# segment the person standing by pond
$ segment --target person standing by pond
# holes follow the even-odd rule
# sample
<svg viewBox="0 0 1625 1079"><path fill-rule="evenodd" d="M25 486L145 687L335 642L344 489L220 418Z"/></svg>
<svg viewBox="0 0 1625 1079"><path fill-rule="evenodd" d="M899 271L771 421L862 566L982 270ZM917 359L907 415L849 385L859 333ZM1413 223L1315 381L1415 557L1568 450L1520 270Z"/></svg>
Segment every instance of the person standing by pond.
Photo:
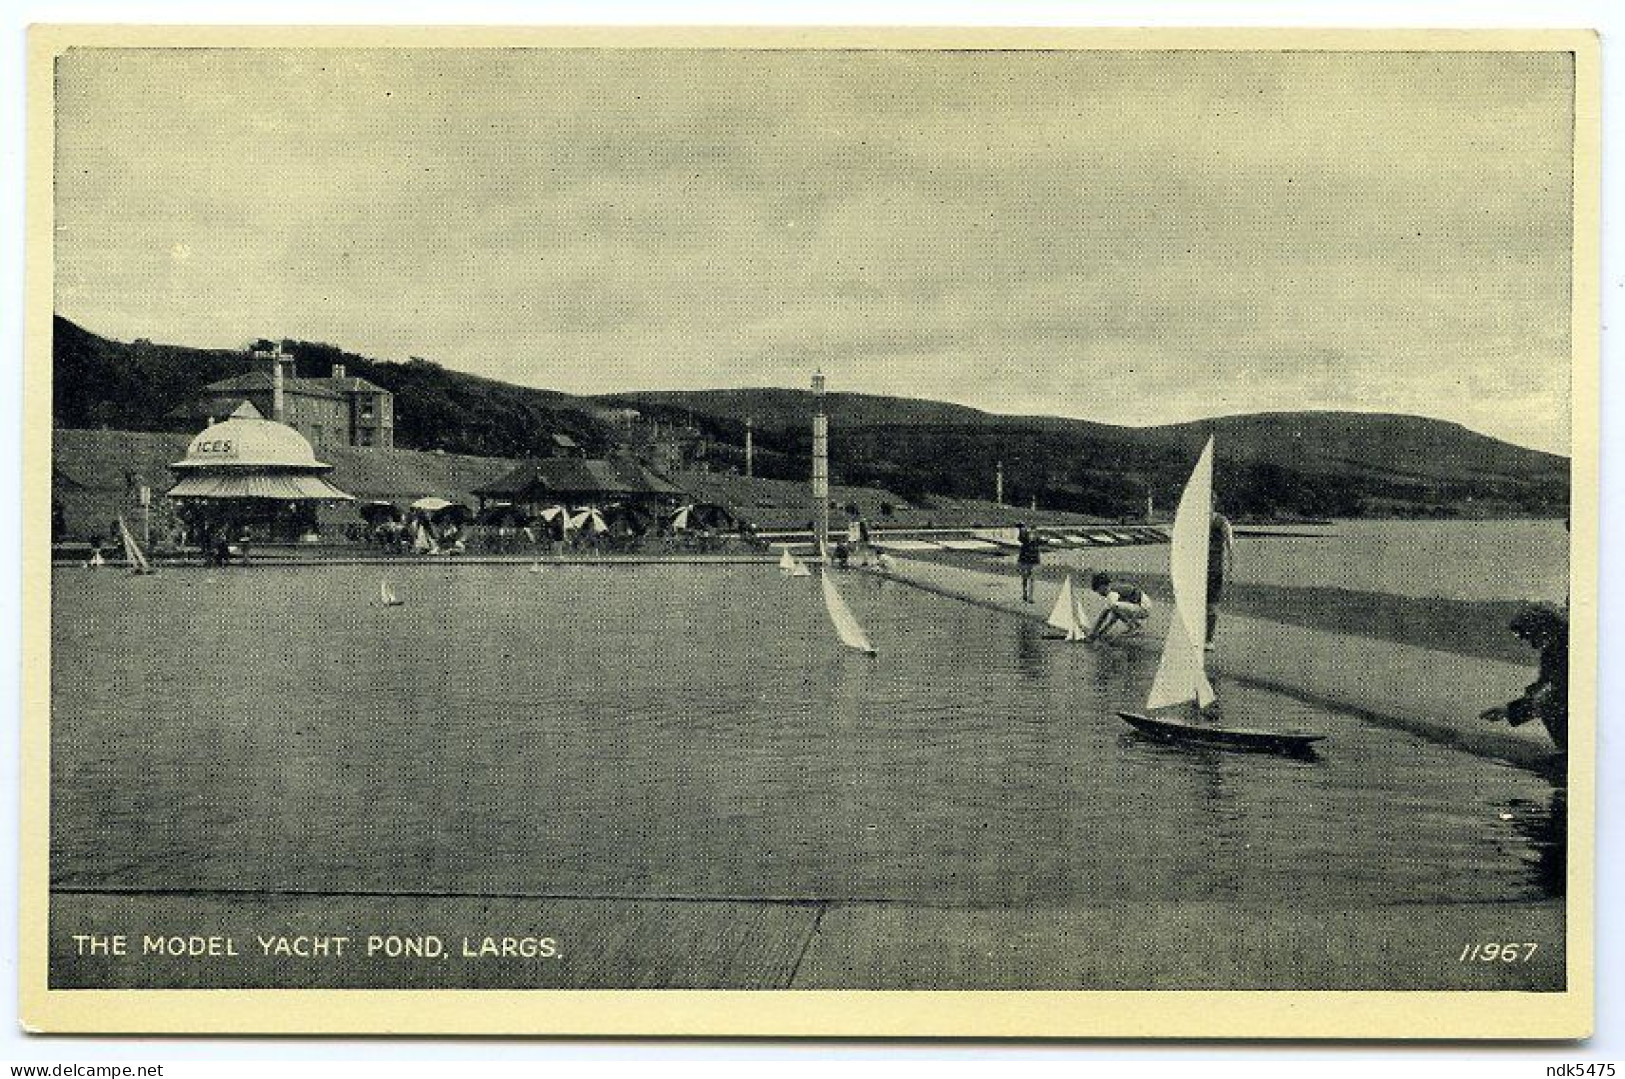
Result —
<svg viewBox="0 0 1625 1079"><path fill-rule="evenodd" d="M1021 575L1022 595L1023 603L1034 603L1034 577L1041 560L1040 549L1040 540L1036 532L1028 527L1027 523L1021 523L1018 527L1017 539L1019 547L1017 557L1017 564Z"/></svg>
<svg viewBox="0 0 1625 1079"><path fill-rule="evenodd" d="M1226 576L1233 567L1234 549L1234 535L1232 526L1228 519L1215 510L1210 517L1209 543L1206 588L1206 607L1205 648L1211 651L1214 647L1218 616L1218 605L1222 599Z"/></svg>

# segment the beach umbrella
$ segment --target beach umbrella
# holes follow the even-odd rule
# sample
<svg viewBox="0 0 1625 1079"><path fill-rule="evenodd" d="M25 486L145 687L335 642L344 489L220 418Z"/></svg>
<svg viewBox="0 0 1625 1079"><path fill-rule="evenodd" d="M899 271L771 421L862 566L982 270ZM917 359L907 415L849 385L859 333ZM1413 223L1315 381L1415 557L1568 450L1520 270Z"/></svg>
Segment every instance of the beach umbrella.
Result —
<svg viewBox="0 0 1625 1079"><path fill-rule="evenodd" d="M721 530L735 528L739 523L739 519L727 507L713 503L700 503L695 505L695 517L703 526Z"/></svg>
<svg viewBox="0 0 1625 1079"><path fill-rule="evenodd" d="M596 533L603 533L608 531L608 525L602 513L594 507L589 507L581 509L567 520L567 528L574 529L589 527Z"/></svg>
<svg viewBox="0 0 1625 1079"><path fill-rule="evenodd" d="M556 505L541 511L540 517L550 523L562 517L567 525L570 516L570 512L568 508L562 505Z"/></svg>
<svg viewBox="0 0 1625 1079"><path fill-rule="evenodd" d="M370 524L374 526L387 522L400 521L404 515L401 509L393 503L385 500L372 500L358 504L359 515Z"/></svg>
<svg viewBox="0 0 1625 1079"><path fill-rule="evenodd" d="M631 534L641 535L646 533L656 521L656 515L647 508L635 504L618 502L603 507L602 514L605 520L612 530L619 529Z"/></svg>
<svg viewBox="0 0 1625 1079"><path fill-rule="evenodd" d="M428 519L439 525L449 524L459 526L469 523L474 517L474 512L468 507L461 504L449 502L440 508L428 511L427 515Z"/></svg>
<svg viewBox="0 0 1625 1079"><path fill-rule="evenodd" d="M672 530L679 531L694 527L718 529L731 528L737 526L737 519L726 507L713 503L702 503L685 504L674 512L671 522Z"/></svg>
<svg viewBox="0 0 1625 1079"><path fill-rule="evenodd" d="M533 518L531 514L521 508L505 502L499 502L488 506L477 515L477 523L488 526L507 527L523 527L530 523Z"/></svg>
<svg viewBox="0 0 1625 1079"><path fill-rule="evenodd" d="M427 515L431 515L453 505L449 500L434 496L426 496L411 503L411 509Z"/></svg>

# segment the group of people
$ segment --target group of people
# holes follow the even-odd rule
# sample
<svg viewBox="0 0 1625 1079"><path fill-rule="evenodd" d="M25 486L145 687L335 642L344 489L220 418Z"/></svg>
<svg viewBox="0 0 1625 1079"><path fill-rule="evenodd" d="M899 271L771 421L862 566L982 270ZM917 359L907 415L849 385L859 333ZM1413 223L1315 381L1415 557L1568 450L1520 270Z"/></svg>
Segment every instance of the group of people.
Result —
<svg viewBox="0 0 1625 1079"><path fill-rule="evenodd" d="M1105 606L1085 636L1086 641L1103 641L1108 635L1127 636L1140 633L1151 615L1153 601L1142 586L1107 572L1094 572L1090 578L1089 589L1105 600ZM1218 624L1218 605L1222 599L1226 576L1234 565L1234 536L1232 524L1219 512L1211 514L1209 533L1209 553L1206 583L1207 617L1205 631L1205 648L1212 650ZM1034 583L1041 556L1042 539L1035 530L1022 522L1017 531L1017 564L1020 571L1023 602L1034 603Z"/></svg>

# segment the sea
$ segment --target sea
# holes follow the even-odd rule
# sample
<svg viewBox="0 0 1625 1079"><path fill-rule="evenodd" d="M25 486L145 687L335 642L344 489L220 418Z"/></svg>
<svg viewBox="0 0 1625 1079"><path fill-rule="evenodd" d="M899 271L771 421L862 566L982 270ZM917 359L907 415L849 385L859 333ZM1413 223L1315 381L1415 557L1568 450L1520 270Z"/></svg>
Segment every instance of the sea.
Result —
<svg viewBox="0 0 1625 1079"><path fill-rule="evenodd" d="M480 566L439 563L166 570L152 577L62 567L53 578L51 878L55 888L875 900L972 907L1201 901L1314 908L1538 899L1561 890L1561 793L1544 777L1267 691L1218 682L1229 707L1330 734L1316 760L1169 748L1138 737L1115 714L1144 700L1155 657L1049 641L1037 626L865 574L843 574L839 584L880 654L871 658L840 647L814 579L782 578L772 566ZM1367 528L1351 528L1289 557L1335 542L1362 556L1339 561L1347 583L1488 593L1514 588L1501 572L1409 571ZM1555 538L1533 524L1470 541L1495 560L1522 545L1550 553ZM1265 546L1298 541L1245 541L1239 572L1263 573ZM381 577L406 601L393 609L378 604ZM1524 574L1550 592L1550 567Z"/></svg>

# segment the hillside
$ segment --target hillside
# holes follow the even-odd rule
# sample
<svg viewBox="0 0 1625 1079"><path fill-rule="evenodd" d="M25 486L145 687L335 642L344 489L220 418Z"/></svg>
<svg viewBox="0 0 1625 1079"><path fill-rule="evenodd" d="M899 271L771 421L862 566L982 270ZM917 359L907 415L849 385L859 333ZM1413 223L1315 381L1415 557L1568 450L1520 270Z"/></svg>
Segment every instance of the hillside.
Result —
<svg viewBox="0 0 1625 1079"><path fill-rule="evenodd" d="M1140 428L1053 417L1004 416L944 403L854 394L828 396L835 471L852 482L879 484L912 496L932 491L962 497L986 497L992 488L995 462L1004 461L1006 499L1113 517L1141 511L1148 493L1163 510L1171 509L1194 457L1209 434L1218 439L1217 486L1231 513L1252 517L1423 516L1561 516L1568 511L1568 460L1505 443L1448 422L1413 416L1331 412L1267 413ZM735 441L747 416L755 420L760 447L791 460L804 460L810 441L805 418L813 407L807 391L766 390L658 391L608 395L600 400L637 407L664 418L690 420Z"/></svg>
<svg viewBox="0 0 1625 1079"><path fill-rule="evenodd" d="M1217 486L1227 511L1238 517L1276 518L1360 516L1563 516L1568 509L1568 462L1564 458L1507 444L1447 422L1411 416L1325 412L1268 413L1141 428L1054 417L998 415L938 401L842 393L827 397L833 433L832 475L837 482L887 489L918 503L932 498L985 499L993 494L995 462L1004 461L1006 501L1111 518L1142 515L1148 494L1162 513L1170 510L1199 446L1210 433L1218 438ZM585 398L468 375L419 358L400 363L372 360L323 343L288 341L302 375L324 375L334 362L396 394L396 440L399 447L485 457L520 458L548 453L551 434L567 433L594 455L610 451L621 436L591 415L605 406L631 406L664 423L697 427L709 443L708 460L714 469L742 471L745 420L755 421L757 475L804 482L810 448L810 393L783 389L626 392ZM166 413L209 383L250 369L245 353L107 340L59 317L55 321L56 427L148 431L175 430Z"/></svg>
<svg viewBox="0 0 1625 1079"><path fill-rule="evenodd" d="M372 360L323 343L288 340L283 346L296 357L296 374L307 378L327 375L335 362L346 364L349 372L396 394L396 440L399 447L490 456L522 457L546 452L549 435L565 432L590 449L605 449L610 437L584 409L589 405L581 399L557 392L518 386L450 370L420 358L401 363ZM247 372L253 365L244 351L198 349L143 341L124 343L100 337L59 316L53 325L54 386L53 416L55 427L159 431L174 428L166 413L196 395L208 383Z"/></svg>

